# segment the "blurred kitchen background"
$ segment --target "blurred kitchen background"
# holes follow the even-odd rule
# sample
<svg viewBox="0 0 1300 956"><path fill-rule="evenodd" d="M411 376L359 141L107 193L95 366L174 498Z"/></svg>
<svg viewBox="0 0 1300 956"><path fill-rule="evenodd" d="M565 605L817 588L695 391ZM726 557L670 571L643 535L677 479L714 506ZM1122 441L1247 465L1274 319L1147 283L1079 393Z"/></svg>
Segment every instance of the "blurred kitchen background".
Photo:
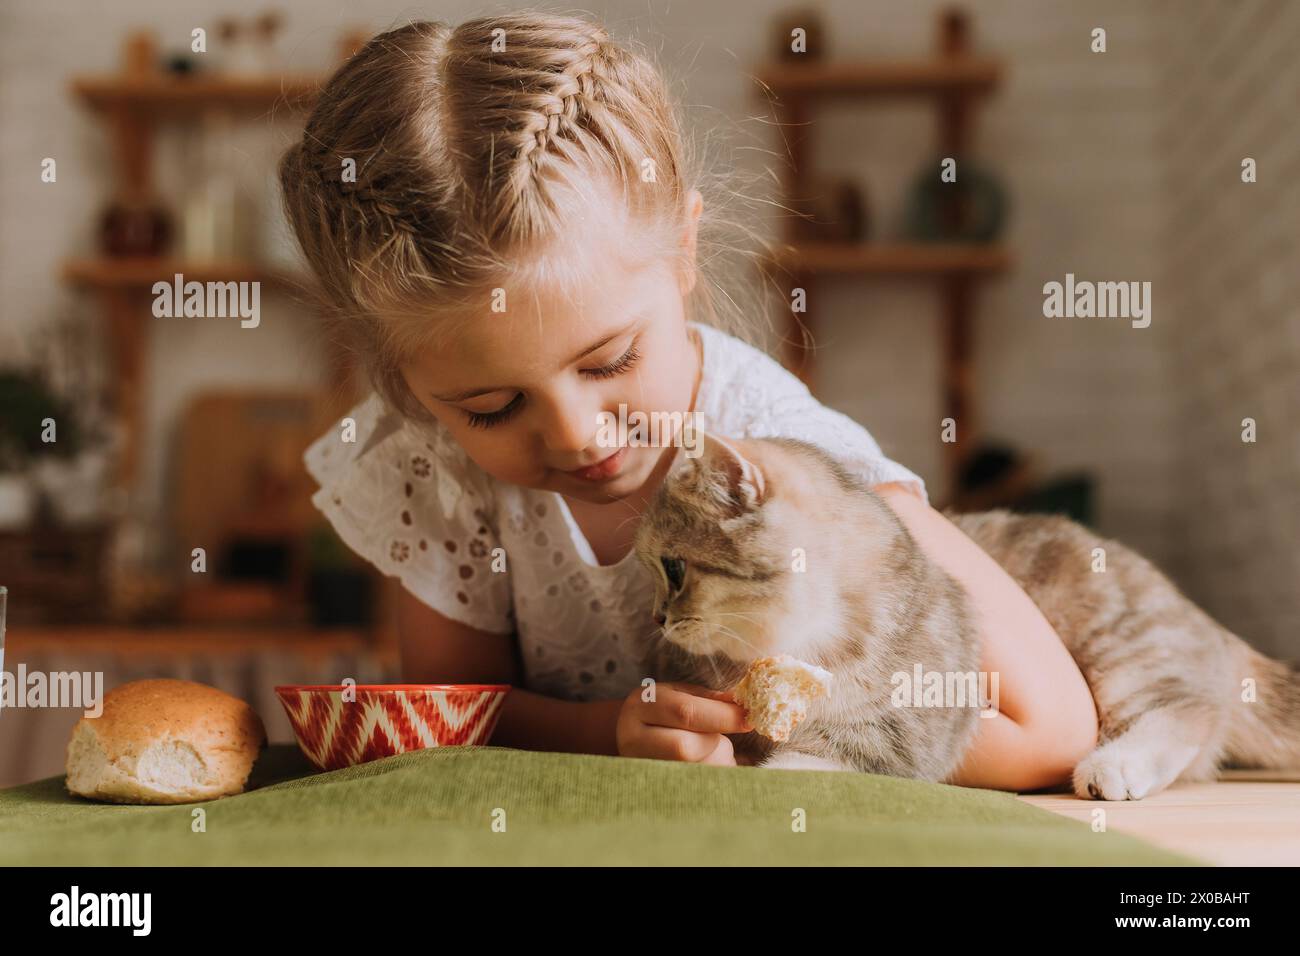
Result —
<svg viewBox="0 0 1300 956"><path fill-rule="evenodd" d="M738 173L805 217L770 216L759 225L782 244L767 273L786 298L760 317L773 350L801 372L823 401L867 425L888 454L924 476L935 504L1061 511L1141 550L1222 623L1273 656L1300 658L1300 156L1300 5L1279 0L1156 2L832 2L597 0L587 8L618 36L638 41L660 60L686 110L687 128ZM320 340L303 274L279 214L274 169L321 80L366 37L415 18L459 20L512 7L448 1L435 4L136 0L112 4L20 0L0 7L0 578L8 588L7 671L104 671L106 687L143 676L178 676L218 685L255 703L275 741L293 739L271 689L277 683L397 680L392 582L351 556L312 506L301 451L363 394L348 366ZM60 773L75 710L0 710L0 786ZM233 319L155 319L149 287L179 271L189 280L261 280L261 325L248 330ZM1152 321L1044 318L1044 283L1077 280L1152 282ZM957 158L958 184L940 183L940 159ZM192 573L192 548L206 548L207 573ZM806 313L788 308L792 288L806 290ZM191 53L192 30L205 29L207 53ZM57 420L57 442L41 441L43 419ZM944 417L956 418L958 442L944 442ZM1258 182L1242 182L1244 159L1254 159ZM1258 440L1242 441L1245 418L1254 420Z"/></svg>

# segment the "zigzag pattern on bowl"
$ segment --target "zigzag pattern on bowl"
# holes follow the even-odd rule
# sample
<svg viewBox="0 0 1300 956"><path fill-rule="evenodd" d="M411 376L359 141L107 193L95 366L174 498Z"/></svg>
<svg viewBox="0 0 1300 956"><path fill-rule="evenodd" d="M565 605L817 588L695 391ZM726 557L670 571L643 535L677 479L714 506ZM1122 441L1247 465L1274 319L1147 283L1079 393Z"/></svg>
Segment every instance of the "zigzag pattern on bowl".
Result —
<svg viewBox="0 0 1300 956"><path fill-rule="evenodd" d="M341 690L319 691L278 691L303 753L320 769L332 770L412 750L441 746L486 744L495 726L505 694L498 691L378 691L356 690L356 701L344 703Z"/></svg>

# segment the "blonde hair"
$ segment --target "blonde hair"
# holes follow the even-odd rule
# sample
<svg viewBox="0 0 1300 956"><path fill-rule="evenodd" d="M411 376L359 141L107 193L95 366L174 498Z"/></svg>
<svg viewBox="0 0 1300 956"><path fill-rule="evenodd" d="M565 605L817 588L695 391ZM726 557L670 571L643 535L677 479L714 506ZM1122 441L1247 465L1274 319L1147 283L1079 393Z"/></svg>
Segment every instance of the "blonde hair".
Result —
<svg viewBox="0 0 1300 956"><path fill-rule="evenodd" d="M399 366L432 339L433 315L485 309L486 293L566 230L566 196L602 180L612 185L632 216L668 246L685 222L685 202L696 178L687 172L684 144L663 79L648 59L613 41L601 27L583 19L529 13L474 19L456 27L422 21L373 37L326 84L298 142L287 151L278 168L287 217L320 288L328 326L337 344L359 361L373 387L390 406L421 420L431 417L407 388ZM707 277L701 276L687 314L712 313ZM356 182L343 174L351 159Z"/></svg>

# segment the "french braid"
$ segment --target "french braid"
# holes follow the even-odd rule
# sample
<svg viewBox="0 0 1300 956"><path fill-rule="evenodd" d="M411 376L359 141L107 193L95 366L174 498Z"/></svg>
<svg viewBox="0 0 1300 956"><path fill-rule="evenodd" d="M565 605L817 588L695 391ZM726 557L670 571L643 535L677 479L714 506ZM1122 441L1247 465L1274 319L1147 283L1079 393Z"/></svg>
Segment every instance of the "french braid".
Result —
<svg viewBox="0 0 1300 956"><path fill-rule="evenodd" d="M299 141L285 153L279 168L286 215L328 307L324 314L340 343L363 360L372 382L390 404L421 418L428 417L395 373L398 362L428 341L432 311L461 312L566 228L566 200L602 181L611 184L632 216L666 234L680 224L686 192L681 138L661 76L647 60L612 40L602 28L586 20L536 13L474 19L457 27L420 21L375 37L342 66L324 87ZM344 162L355 162L355 182L343 177Z"/></svg>

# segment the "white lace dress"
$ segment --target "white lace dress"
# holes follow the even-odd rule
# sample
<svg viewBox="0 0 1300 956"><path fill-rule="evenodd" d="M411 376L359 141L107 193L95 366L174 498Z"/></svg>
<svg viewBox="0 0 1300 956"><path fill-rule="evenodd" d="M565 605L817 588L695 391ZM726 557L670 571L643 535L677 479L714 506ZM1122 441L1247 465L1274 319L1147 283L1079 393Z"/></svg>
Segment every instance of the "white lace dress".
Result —
<svg viewBox="0 0 1300 956"><path fill-rule="evenodd" d="M343 419L308 448L303 460L320 487L311 499L348 546L441 614L485 631L518 635L528 690L572 700L618 699L639 685L657 628L652 619L653 579L632 552L615 565L601 566L560 494L505 485L485 473L467 457L441 426L413 422L386 410L375 393L345 415L355 420L355 442L344 442ZM825 448L871 484L903 481L928 502L924 481L884 455L872 436L849 418L819 404L800 381L764 353L719 330L696 324L703 348L703 368L695 406L701 428L728 437L795 437ZM493 552L503 548L505 571L493 571Z"/></svg>

